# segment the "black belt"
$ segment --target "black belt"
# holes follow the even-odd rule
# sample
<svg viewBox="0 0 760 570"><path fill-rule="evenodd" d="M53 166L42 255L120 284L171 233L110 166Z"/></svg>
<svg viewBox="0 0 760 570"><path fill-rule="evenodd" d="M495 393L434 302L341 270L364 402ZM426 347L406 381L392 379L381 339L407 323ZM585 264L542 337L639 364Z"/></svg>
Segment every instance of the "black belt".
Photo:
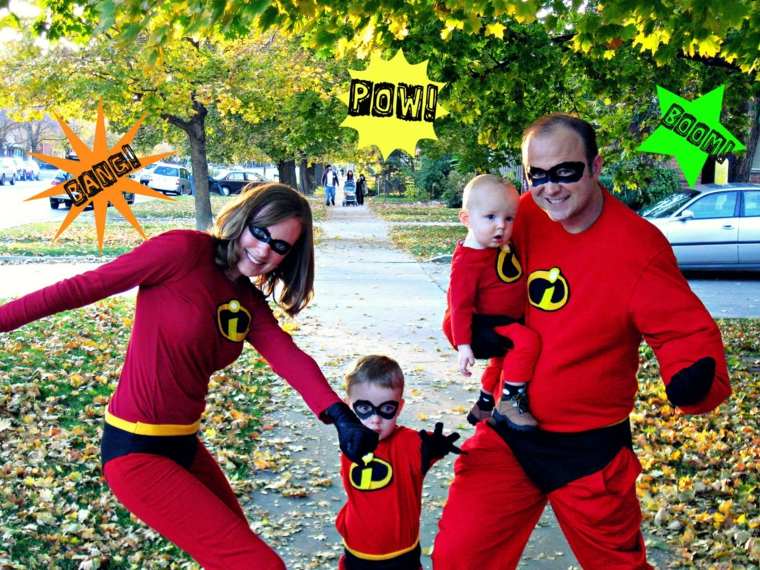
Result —
<svg viewBox="0 0 760 570"><path fill-rule="evenodd" d="M356 556L346 549L344 551L344 564L346 570L421 570L421 564L420 560L421 554L421 549L419 543L414 549L408 552L394 558L382 560L368 560L360 558Z"/></svg>
<svg viewBox="0 0 760 570"><path fill-rule="evenodd" d="M177 436L153 436L134 434L105 423L101 445L101 462L103 466L112 459L132 453L146 453L163 456L171 459L186 469L190 468L196 453L198 441L197 434Z"/></svg>
<svg viewBox="0 0 760 570"><path fill-rule="evenodd" d="M520 432L504 427L497 428L488 422L489 427L495 430L510 447L516 459L532 482L544 493L548 493L582 477L603 469L617 454L624 447L632 448L632 437L629 419L611 426L593 430L569 433L538 430L530 432Z"/></svg>

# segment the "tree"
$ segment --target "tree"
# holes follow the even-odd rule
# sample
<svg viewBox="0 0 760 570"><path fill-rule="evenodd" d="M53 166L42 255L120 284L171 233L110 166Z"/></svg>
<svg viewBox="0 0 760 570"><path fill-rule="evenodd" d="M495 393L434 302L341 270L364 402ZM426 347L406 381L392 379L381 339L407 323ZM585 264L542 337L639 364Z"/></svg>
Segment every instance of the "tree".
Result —
<svg viewBox="0 0 760 570"><path fill-rule="evenodd" d="M189 33L221 33L233 37L246 34L250 28L277 28L325 54L366 56L371 50L386 50L389 55L402 45L410 61L430 60L429 74L450 84L441 95L452 114L441 121L441 138L458 146L466 163L482 170L501 160L514 160L521 129L536 116L553 110L574 110L597 121L603 140L613 141L607 151L619 160L630 160L634 148L660 118L653 92L655 82L683 95L704 93L699 89L717 82L728 82L727 124L749 133L747 158L753 156L757 117L748 113L746 99L758 96L760 5L750 0L720 3L689 0L651 3L645 0L574 1L540 0L448 0L444 3L427 0L413 3L379 0L370 2L313 0L309 3L230 2L219 5L194 0L150 5L146 16L137 0L117 4L102 0L89 5L76 22L82 31L94 26L96 15L103 30L120 16L128 22L123 38L174 11L179 17L155 26L149 36L157 40ZM45 13L49 33L62 34L72 19L66 8L52 1Z"/></svg>
<svg viewBox="0 0 760 570"><path fill-rule="evenodd" d="M485 26L497 31L506 17L522 25L537 22L554 32L559 31L572 38L580 49L610 49L609 42L629 42L660 57L660 63L681 55L735 66L745 73L756 76L760 71L760 6L753 0L735 0L731 2L706 2L702 0L674 0L667 2L652 2L648 0L563 1L549 0L448 0L444 3L428 0L410 3L387 0L360 1L354 0L314 0L304 3L235 0L223 3L210 3L199 0L145 3L139 0L93 0L77 14L73 4L44 0L35 27L53 37L89 36L94 29L107 30L122 19L126 24L121 33L126 39L133 38L146 22L157 20L159 24L152 27L151 36L157 46L169 38L212 30L236 37L246 36L253 27L265 29L275 26L292 34L305 37L313 46L340 46L349 43L369 49L403 37L416 19L432 15L442 24L444 37L455 30L477 34Z"/></svg>
<svg viewBox="0 0 760 570"><path fill-rule="evenodd" d="M241 40L210 39L198 40L188 37L166 42L156 51L145 50L150 28L130 45L116 43L104 33L80 47L57 43L42 49L28 35L0 56L4 97L0 94L0 104L21 110L40 101L68 116L93 117L92 103L103 97L110 123L127 129L144 113L148 113L147 126L154 131L170 125L183 132L189 148L196 185L196 228L205 229L212 223L207 183L208 129L206 123L210 116L214 126L230 135L222 139L214 135L215 156L235 156L245 161L267 154L282 164L296 157L324 154L329 139L320 134L336 122L336 103L321 88L321 73L312 57L277 34L257 35ZM262 128L270 123L278 123L281 129L266 131ZM282 176L295 185L295 177Z"/></svg>

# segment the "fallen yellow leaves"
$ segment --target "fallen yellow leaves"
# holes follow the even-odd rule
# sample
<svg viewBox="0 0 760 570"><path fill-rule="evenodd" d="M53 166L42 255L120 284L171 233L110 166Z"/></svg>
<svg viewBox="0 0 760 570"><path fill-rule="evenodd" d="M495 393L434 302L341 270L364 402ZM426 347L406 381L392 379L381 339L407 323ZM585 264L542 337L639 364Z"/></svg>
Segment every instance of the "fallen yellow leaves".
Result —
<svg viewBox="0 0 760 570"><path fill-rule="evenodd" d="M117 503L103 481L100 466L99 442L104 407L117 382L127 344L134 301L122 298L109 300L34 323L4 337L0 357L0 559L2 569L55 568L199 568L179 550L139 522ZM260 418L273 376L258 355L248 348L234 365L223 371L224 382L215 381L208 403L203 440L220 459L236 491L248 497L254 488L250 458L257 443L251 436L260 428Z"/></svg>
<svg viewBox="0 0 760 570"><path fill-rule="evenodd" d="M644 470L638 481L638 490L643 512L645 533L662 538L680 558L673 565L711 566L721 559L731 558L731 568L756 567L760 561L758 543L752 532L760 525L760 513L756 494L760 469L760 450L757 420L760 395L757 359L760 352L760 322L752 320L733 320L719 322L725 343L734 395L717 410L704 416L686 416L668 406L653 354L648 347L642 347L641 357L639 402L632 416L634 444Z"/></svg>

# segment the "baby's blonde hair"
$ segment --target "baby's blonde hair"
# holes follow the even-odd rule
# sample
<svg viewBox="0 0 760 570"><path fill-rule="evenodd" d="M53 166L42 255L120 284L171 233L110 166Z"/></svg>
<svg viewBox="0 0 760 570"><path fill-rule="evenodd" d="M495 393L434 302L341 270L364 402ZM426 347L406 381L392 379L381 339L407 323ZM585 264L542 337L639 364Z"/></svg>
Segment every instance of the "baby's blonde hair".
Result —
<svg viewBox="0 0 760 570"><path fill-rule="evenodd" d="M404 386L404 378L403 373L398 363L394 360L386 356L380 355L367 355L358 359L354 364L353 369L345 375L347 393L350 393L351 388L358 384L373 384L385 388L395 389L399 388L403 390Z"/></svg>
<svg viewBox="0 0 760 570"><path fill-rule="evenodd" d="M511 182L498 176L491 174L483 174L473 177L465 186L463 192L462 209L469 210L476 201L476 197L477 191L490 186L502 186L515 193L517 193L516 189Z"/></svg>

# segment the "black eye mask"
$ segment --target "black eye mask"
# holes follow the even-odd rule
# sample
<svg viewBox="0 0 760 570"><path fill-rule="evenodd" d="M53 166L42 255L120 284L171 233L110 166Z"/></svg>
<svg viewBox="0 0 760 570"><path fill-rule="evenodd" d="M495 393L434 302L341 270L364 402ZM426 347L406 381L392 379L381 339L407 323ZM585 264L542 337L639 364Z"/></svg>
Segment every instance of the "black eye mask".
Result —
<svg viewBox="0 0 760 570"><path fill-rule="evenodd" d="M583 175L585 167L585 163L581 162L563 162L554 166L548 170L530 166L528 170L528 179L533 187L539 186L547 183L550 181L554 183L571 183L579 181Z"/></svg>
<svg viewBox="0 0 760 570"><path fill-rule="evenodd" d="M399 401L391 400L382 403L377 406L366 400L358 400L353 403L353 410L360 419L365 420L376 414L382 418L389 420L393 419L397 414L399 406Z"/></svg>

